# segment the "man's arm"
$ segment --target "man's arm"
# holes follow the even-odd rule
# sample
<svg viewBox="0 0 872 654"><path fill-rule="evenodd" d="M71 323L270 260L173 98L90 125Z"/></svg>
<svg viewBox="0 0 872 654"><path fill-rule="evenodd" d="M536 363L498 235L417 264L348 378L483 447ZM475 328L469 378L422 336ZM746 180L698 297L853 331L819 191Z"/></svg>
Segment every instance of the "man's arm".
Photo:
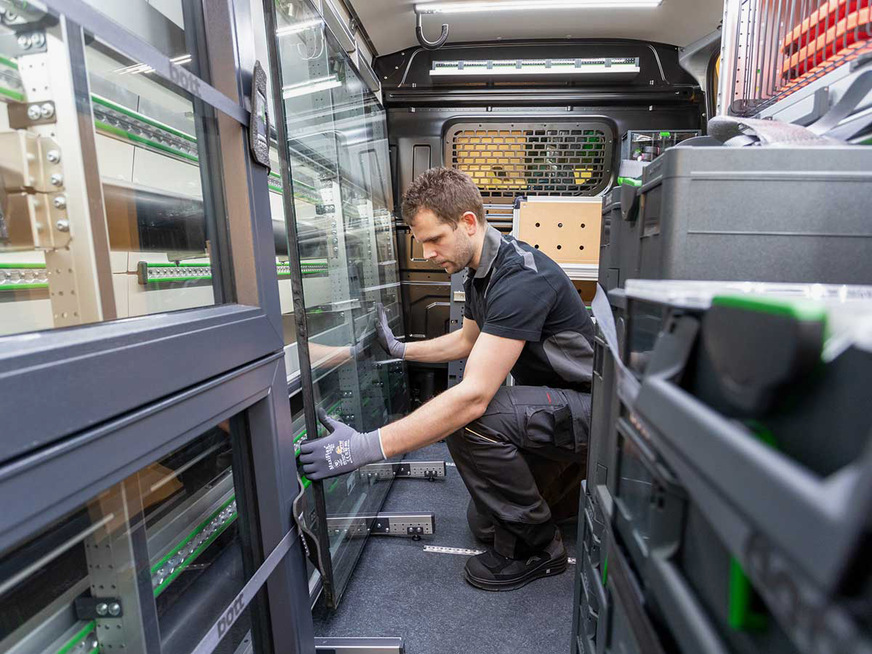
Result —
<svg viewBox="0 0 872 654"><path fill-rule="evenodd" d="M409 415L380 429L382 451L387 458L415 450L440 440L483 415L488 405L516 362L526 341L505 338L483 333L477 338L470 354L461 383L439 395ZM473 320L465 320L464 327L470 323L474 324Z"/></svg>
<svg viewBox="0 0 872 654"><path fill-rule="evenodd" d="M465 319L461 329L434 339L423 341L406 343L404 358L408 361L415 361L433 363L439 363L459 360L469 356L479 336L480 331L475 321L471 319Z"/></svg>

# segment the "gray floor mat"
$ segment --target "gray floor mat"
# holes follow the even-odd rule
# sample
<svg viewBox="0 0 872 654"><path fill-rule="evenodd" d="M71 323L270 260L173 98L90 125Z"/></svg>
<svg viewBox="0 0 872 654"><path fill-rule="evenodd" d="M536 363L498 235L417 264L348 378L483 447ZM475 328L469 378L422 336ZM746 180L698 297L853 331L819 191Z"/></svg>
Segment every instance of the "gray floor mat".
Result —
<svg viewBox="0 0 872 654"><path fill-rule="evenodd" d="M401 480L395 482L383 511L433 511L436 515L436 534L419 542L385 537L370 538L338 611L329 611L319 604L314 611L316 635L338 637L361 636L399 636L404 638L408 654L437 654L471 652L478 654L504 654L508 652L535 652L539 654L566 654L570 651L574 566L560 576L538 580L519 590L501 593L484 592L470 586L463 580L464 556L423 552L424 545L482 549L470 533L466 523L466 508L469 495L455 467L450 467L445 481ZM415 459L450 460L445 444L436 444L408 456ZM575 556L575 525L562 529L571 556Z"/></svg>

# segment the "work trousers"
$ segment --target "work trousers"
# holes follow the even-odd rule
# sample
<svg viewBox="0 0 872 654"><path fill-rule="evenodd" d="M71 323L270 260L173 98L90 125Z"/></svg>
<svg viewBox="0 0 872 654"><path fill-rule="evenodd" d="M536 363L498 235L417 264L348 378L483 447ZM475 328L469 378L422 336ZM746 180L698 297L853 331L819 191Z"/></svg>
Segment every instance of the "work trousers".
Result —
<svg viewBox="0 0 872 654"><path fill-rule="evenodd" d="M555 511L559 505L562 518L577 513L578 490L585 473L590 419L590 395L572 390L529 386L501 387L481 417L447 439L449 450L472 499L469 515L471 528L477 537L488 540L493 533L494 549L500 554L512 558L524 558L545 548L555 535Z"/></svg>

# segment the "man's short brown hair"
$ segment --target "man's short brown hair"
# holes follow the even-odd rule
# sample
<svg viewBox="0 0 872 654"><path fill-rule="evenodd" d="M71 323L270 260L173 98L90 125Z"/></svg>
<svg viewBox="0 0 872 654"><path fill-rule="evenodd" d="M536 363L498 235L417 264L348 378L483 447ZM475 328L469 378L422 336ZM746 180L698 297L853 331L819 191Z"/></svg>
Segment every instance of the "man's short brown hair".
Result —
<svg viewBox="0 0 872 654"><path fill-rule="evenodd" d="M483 202L479 189L468 175L455 169L441 167L430 169L416 177L405 192L402 203L402 216L405 222L410 224L420 210L425 209L432 211L441 221L456 227L462 215L468 211L475 214L479 224L484 225L485 221Z"/></svg>

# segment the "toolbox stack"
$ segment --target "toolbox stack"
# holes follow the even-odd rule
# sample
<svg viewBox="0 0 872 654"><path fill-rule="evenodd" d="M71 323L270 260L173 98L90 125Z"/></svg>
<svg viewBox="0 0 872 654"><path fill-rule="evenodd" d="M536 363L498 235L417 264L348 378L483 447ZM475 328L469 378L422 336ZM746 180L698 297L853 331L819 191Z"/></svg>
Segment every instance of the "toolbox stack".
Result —
<svg viewBox="0 0 872 654"><path fill-rule="evenodd" d="M683 147L669 149L644 170L640 186L620 185L604 196L600 283L607 291L610 319L604 322L600 298L592 390L592 415L587 481L581 500L574 650L580 654L677 652L682 654L872 652L872 573L868 564L872 503L872 305L872 279L872 260L867 253L872 227L861 189L872 167L872 150L834 146L808 153L801 168L778 168L782 149Z"/></svg>

